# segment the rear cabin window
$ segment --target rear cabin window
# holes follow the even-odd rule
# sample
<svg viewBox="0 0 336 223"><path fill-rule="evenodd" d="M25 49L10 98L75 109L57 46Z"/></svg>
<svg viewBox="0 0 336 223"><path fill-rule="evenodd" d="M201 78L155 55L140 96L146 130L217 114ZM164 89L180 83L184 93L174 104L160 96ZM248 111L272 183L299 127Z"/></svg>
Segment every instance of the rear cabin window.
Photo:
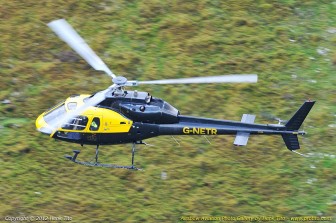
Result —
<svg viewBox="0 0 336 223"><path fill-rule="evenodd" d="M100 123L100 119L98 117L94 117L90 125L90 130L93 131L97 131L99 129Z"/></svg>

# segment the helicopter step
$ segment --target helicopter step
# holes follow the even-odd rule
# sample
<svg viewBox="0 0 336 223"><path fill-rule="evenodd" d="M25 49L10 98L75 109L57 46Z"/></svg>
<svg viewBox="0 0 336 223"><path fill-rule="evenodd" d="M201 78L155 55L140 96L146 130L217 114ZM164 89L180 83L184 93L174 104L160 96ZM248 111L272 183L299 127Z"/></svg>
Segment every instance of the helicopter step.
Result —
<svg viewBox="0 0 336 223"><path fill-rule="evenodd" d="M113 164L109 164L99 163L98 160L99 145L97 145L95 157L95 162L91 162L81 161L77 160L78 155L80 152L80 150L73 150L74 154L73 156L67 155L64 157L75 163L86 166L96 167L100 167L117 168L122 169L139 170L143 170L134 166L135 144L144 144L142 143L134 142L132 146L132 165L130 166L126 166Z"/></svg>

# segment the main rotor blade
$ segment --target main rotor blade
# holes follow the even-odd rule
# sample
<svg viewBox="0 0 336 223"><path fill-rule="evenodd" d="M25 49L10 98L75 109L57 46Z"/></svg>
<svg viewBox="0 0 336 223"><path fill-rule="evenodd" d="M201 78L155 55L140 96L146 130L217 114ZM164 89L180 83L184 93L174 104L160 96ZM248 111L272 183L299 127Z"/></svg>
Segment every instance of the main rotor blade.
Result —
<svg viewBox="0 0 336 223"><path fill-rule="evenodd" d="M115 85L112 85L108 88L104 90L97 93L93 96L84 102L86 103L84 104L73 111L71 111L67 112L64 116L53 122L49 124L48 128L50 129L50 134L52 134L54 132L64 124L68 123L70 120L80 115L81 114L90 107L98 104L107 98L106 97L107 92L115 90L117 85L113 84Z"/></svg>
<svg viewBox="0 0 336 223"><path fill-rule="evenodd" d="M136 83L137 85L146 84L189 84L210 83L256 83L258 78L259 77L255 74L243 74L239 75L224 75L218 76L198 77L187 78L175 79L155 80L151 81L139 81Z"/></svg>
<svg viewBox="0 0 336 223"><path fill-rule="evenodd" d="M106 65L95 53L87 44L81 37L65 19L58 19L60 20L55 20L47 24L64 42L65 42L84 59L91 65L94 69L104 71L110 76L114 78L116 76Z"/></svg>

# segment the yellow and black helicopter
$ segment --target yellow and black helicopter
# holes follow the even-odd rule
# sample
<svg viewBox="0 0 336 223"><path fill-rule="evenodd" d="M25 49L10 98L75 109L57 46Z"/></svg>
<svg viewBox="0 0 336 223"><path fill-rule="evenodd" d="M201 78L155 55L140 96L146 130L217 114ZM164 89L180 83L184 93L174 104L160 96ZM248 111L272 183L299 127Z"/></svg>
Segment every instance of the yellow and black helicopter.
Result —
<svg viewBox="0 0 336 223"><path fill-rule="evenodd" d="M179 111L164 100L151 96L148 92L128 91L123 88L147 84L173 84L218 83L257 83L257 75L253 74L216 76L146 81L129 81L124 77L115 75L106 65L92 50L64 18L50 22L48 25L56 34L88 62L94 69L104 71L111 77L113 84L106 89L92 95L74 95L40 115L36 121L36 126L39 131L56 139L81 144L96 145L95 162L85 162L77 160L80 150L74 150L74 156L65 156L70 160L76 163L91 166L137 169L134 165L135 144L145 144L142 140L162 135L236 135L234 146L246 146L250 134L281 135L288 149L294 152L300 148L297 135L304 135L305 131L298 131L301 125L316 101L306 101L286 124L254 124L255 115L244 114L240 122L227 120L221 120L181 115ZM126 166L98 163L99 145L110 145L132 143L132 155L131 166Z"/></svg>

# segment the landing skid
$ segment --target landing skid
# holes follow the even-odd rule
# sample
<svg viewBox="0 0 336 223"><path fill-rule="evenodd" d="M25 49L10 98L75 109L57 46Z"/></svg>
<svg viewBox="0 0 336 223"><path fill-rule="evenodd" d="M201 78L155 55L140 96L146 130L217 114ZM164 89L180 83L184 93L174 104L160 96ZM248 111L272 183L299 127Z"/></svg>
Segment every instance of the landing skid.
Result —
<svg viewBox="0 0 336 223"><path fill-rule="evenodd" d="M108 164L100 163L98 162L98 158L99 146L97 145L95 158L95 162L89 162L81 161L77 160L77 157L80 152L79 150L73 150L74 154L73 156L67 155L64 157L77 164L78 164L86 166L94 167L98 167L117 168L122 169L139 170L143 170L134 166L135 145L135 144L139 144L135 142L132 146L132 164L131 166L127 166L112 164Z"/></svg>

